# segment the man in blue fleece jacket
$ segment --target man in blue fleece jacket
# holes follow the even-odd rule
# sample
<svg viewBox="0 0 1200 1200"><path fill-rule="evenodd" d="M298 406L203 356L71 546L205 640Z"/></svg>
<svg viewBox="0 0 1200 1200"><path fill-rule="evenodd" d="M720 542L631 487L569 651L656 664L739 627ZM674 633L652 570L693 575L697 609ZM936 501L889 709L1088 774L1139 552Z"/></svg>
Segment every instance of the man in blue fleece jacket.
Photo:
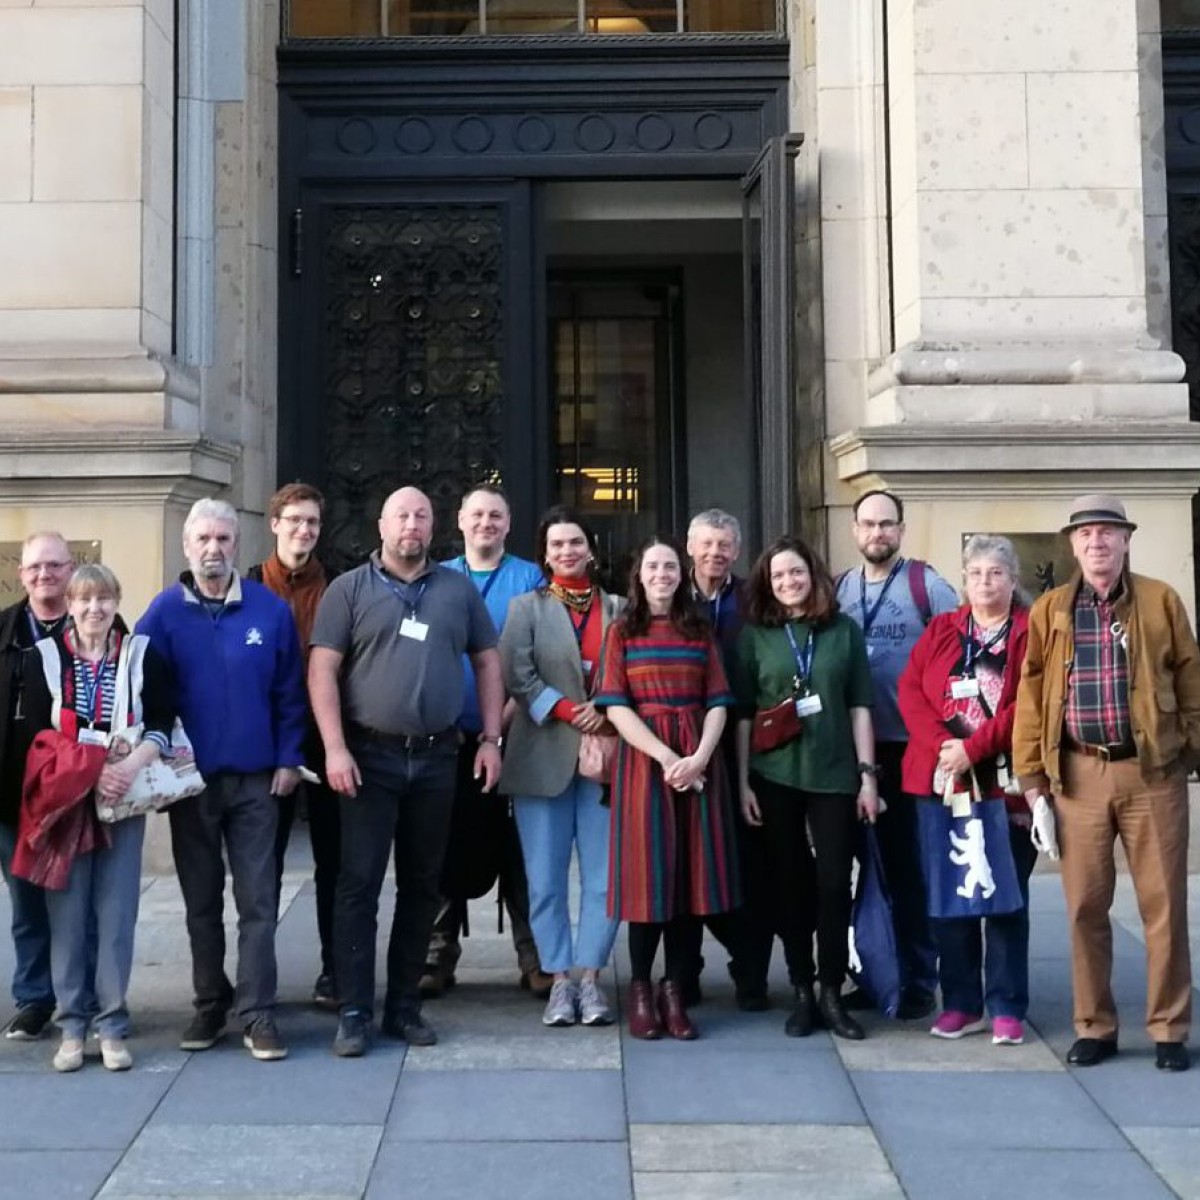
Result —
<svg viewBox="0 0 1200 1200"><path fill-rule="evenodd" d="M202 794L174 805L169 811L174 859L185 903L192 958L195 1014L179 1043L184 1050L207 1050L221 1038L236 994L224 970L225 946L223 907L225 872L222 844L229 861L238 916L237 1018L243 1025L245 1046L257 1060L282 1059L287 1052L275 1025L276 981L275 932L276 919L275 844L279 797L287 796L298 786L307 707L298 634L288 605L260 584L240 578L235 568L238 539L237 512L225 501L201 499L192 507L183 529L183 547L190 569L156 597L137 626L172 667L179 715L194 746L197 764L208 785Z"/></svg>

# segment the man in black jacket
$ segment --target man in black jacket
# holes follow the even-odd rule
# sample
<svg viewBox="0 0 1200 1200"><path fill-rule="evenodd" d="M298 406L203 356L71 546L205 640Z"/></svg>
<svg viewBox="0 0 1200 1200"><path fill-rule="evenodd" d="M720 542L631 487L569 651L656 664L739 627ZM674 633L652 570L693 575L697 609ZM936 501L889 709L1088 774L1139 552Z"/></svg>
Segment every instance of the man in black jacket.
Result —
<svg viewBox="0 0 1200 1200"><path fill-rule="evenodd" d="M50 968L50 936L44 893L41 888L11 874L11 865L16 842L25 760L30 741L22 705L23 680L35 641L59 633L67 620L66 590L74 565L69 545L58 532L32 533L23 544L19 577L27 598L0 612L0 866L10 891L15 962L12 989L18 1012L4 1030L6 1039L37 1040L48 1026L55 1007Z"/></svg>

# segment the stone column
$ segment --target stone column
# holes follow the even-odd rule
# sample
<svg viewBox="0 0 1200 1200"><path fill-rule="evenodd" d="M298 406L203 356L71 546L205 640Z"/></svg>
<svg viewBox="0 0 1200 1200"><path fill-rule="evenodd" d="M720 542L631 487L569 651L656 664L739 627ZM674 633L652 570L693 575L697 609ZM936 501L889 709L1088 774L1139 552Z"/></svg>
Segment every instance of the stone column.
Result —
<svg viewBox="0 0 1200 1200"><path fill-rule="evenodd" d="M1188 422L1182 360L1161 344L1166 288L1160 135L1162 97L1153 48L1158 5L1132 0L1011 0L890 0L886 5L886 119L870 126L886 138L890 267L889 328L880 335L889 348L877 359L864 352L868 372L854 425L830 444L839 479L856 490L887 483L911 500L920 551L952 569L963 531L1035 531L1055 528L1070 495L1099 488L1122 493L1145 525L1170 529L1172 536L1138 547L1137 565L1191 590L1189 498L1200 480L1200 431ZM831 289L843 308L854 301L837 284L836 243L826 240L826 321ZM838 47L836 6L817 5L829 17L824 39ZM869 288L857 301L861 314L879 312ZM868 138L858 137L859 155L869 152Z"/></svg>

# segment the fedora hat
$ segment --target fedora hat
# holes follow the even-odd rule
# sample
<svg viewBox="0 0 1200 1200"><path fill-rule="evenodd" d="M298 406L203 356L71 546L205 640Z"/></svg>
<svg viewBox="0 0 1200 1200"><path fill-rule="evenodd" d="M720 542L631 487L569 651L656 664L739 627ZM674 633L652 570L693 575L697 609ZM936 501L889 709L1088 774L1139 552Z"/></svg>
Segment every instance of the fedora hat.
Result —
<svg viewBox="0 0 1200 1200"><path fill-rule="evenodd" d="M1138 526L1127 518L1124 504L1116 496L1100 493L1080 495L1072 504L1070 517L1066 525L1062 526L1061 533L1067 534L1077 527L1090 524L1105 524L1123 527L1132 532Z"/></svg>

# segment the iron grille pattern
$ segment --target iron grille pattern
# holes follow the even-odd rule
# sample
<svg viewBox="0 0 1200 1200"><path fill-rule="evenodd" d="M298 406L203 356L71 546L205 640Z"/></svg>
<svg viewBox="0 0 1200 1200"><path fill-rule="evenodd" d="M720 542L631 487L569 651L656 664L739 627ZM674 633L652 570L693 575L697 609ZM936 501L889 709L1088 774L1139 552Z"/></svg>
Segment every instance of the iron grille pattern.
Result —
<svg viewBox="0 0 1200 1200"><path fill-rule="evenodd" d="M1185 361L1191 420L1200 420L1200 194L1176 194L1170 197L1169 213L1171 308L1173 319L1173 348Z"/></svg>
<svg viewBox="0 0 1200 1200"><path fill-rule="evenodd" d="M326 344L323 409L325 477L328 492L323 557L340 570L360 563L378 543L377 520L385 496L403 485L417 485L431 497L435 513L434 557L453 554L457 506L463 490L473 482L499 478L502 464L501 416L504 400L503 221L496 205L433 205L333 207L329 212L324 257Z"/></svg>

